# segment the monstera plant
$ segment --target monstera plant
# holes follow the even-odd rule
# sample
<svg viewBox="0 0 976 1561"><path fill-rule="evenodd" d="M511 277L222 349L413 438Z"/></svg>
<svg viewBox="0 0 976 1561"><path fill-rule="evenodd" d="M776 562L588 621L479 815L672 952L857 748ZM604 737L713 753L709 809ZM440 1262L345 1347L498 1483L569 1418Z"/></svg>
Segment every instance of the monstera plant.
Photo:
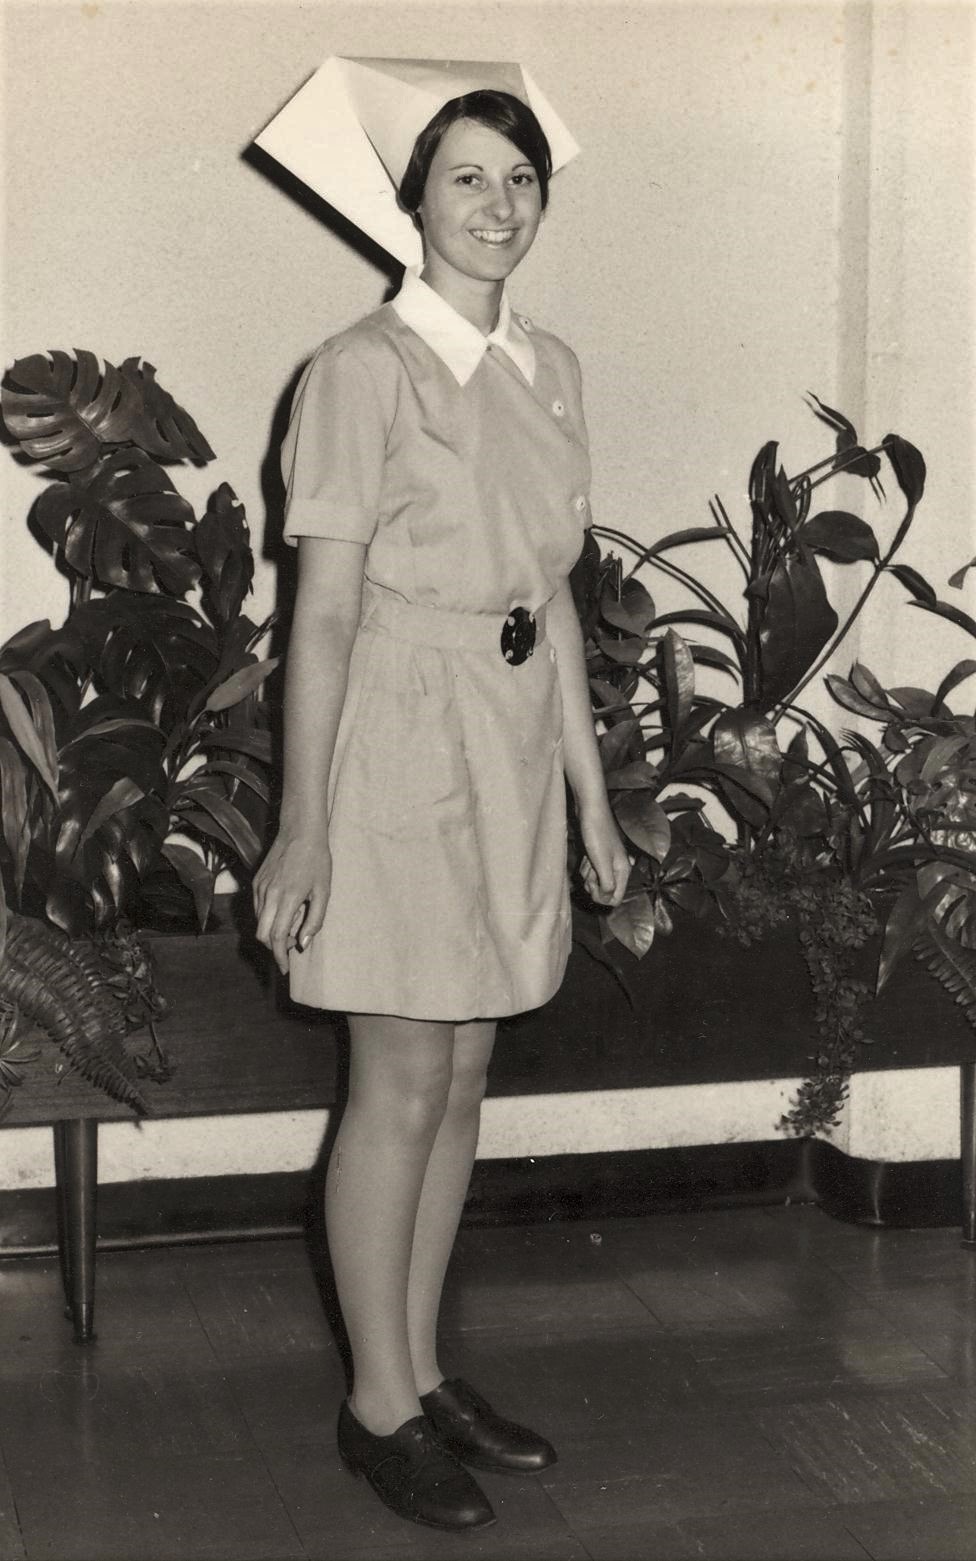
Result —
<svg viewBox="0 0 976 1561"><path fill-rule="evenodd" d="M596 526L575 576L577 604L586 637L591 689L611 803L635 858L627 899L600 919L602 940L643 956L678 914L716 915L730 936L753 943L778 924L795 927L810 976L820 1040L815 1066L782 1125L803 1134L834 1124L864 1033L865 1006L905 952L913 949L976 1023L976 732L972 715L952 712L947 699L976 669L976 661L962 660L948 671L936 691L883 686L869 670L856 663L847 678L827 676L843 724L838 732L803 704L801 695L830 662L887 575L908 591L909 606L943 617L976 636L976 620L945 600L900 556L925 488L925 463L915 446L893 433L868 450L845 417L811 396L811 409L834 432L834 448L820 463L788 476L773 442L760 449L749 478L750 524L737 529L720 499L713 500L711 524L675 531L646 546L621 531ZM727 605L708 579L679 562L689 544L717 545L730 556L742 580L742 605ZM878 528L847 509L814 504L823 485L842 476L863 480L881 506ZM841 618L832 603L819 561L824 557L862 576L853 606ZM644 581L657 570L686 592L686 603L660 614ZM880 934L878 981L865 980L862 950ZM851 713L883 726L880 743L849 727Z"/></svg>
<svg viewBox="0 0 976 1561"><path fill-rule="evenodd" d="M152 364L131 357L117 367L86 351L54 351L19 359L2 378L2 416L15 459L38 466L43 483L29 518L68 581L69 601L63 623L31 622L0 647L0 782L3 817L0 863L0 1088L8 1093L23 1077L23 1065L49 1042L61 1048L71 1066L137 1110L144 1106L135 1075L164 1067L158 1048L135 1038L163 1007L139 930L149 925L206 927L220 870L252 865L258 857L268 798L269 731L262 685L276 663L257 655L271 622L255 623L241 610L251 587L253 560L244 510L227 483L218 486L200 518L170 480L171 466L209 463L212 451L191 416L158 384Z"/></svg>

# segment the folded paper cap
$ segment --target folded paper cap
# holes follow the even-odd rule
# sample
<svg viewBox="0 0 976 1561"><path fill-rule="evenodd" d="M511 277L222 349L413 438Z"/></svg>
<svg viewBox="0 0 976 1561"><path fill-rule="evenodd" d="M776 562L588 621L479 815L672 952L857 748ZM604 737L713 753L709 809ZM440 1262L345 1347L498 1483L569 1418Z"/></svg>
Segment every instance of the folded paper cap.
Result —
<svg viewBox="0 0 976 1561"><path fill-rule="evenodd" d="M410 216L397 205L397 192L419 134L447 101L478 90L498 90L516 97L533 109L549 142L555 172L580 150L526 70L516 63L500 62L341 58L329 57L257 137L255 143L348 218L379 245L406 265L418 264L422 258L422 242Z"/></svg>

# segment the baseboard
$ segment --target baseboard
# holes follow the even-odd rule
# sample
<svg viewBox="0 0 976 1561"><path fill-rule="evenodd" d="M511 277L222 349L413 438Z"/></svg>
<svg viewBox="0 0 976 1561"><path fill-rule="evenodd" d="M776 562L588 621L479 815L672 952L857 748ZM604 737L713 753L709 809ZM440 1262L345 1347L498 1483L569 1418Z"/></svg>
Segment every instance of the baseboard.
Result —
<svg viewBox="0 0 976 1561"><path fill-rule="evenodd" d="M640 1215L654 1211L716 1208L741 1204L812 1200L803 1146L791 1140L684 1148L483 1160L476 1163L465 1214L466 1224L483 1225ZM99 1249L295 1235L315 1219L320 1202L322 1170L107 1183L99 1187L97 1224ZM55 1197L53 1188L0 1191L0 1255L41 1255L56 1252Z"/></svg>
<svg viewBox="0 0 976 1561"><path fill-rule="evenodd" d="M820 1204L826 1212L846 1222L884 1227L910 1228L956 1226L963 1222L962 1179L959 1158L907 1162L875 1161L847 1155L829 1143L816 1142L809 1145L809 1174Z"/></svg>
<svg viewBox="0 0 976 1561"><path fill-rule="evenodd" d="M797 1202L818 1203L833 1216L848 1222L890 1227L949 1226L961 1224L961 1180L958 1160L893 1163L858 1160L821 1141L777 1141L478 1161L464 1215L466 1225L510 1224L571 1219L583 1220ZM321 1170L107 1183L98 1192L98 1246L103 1249L294 1236L316 1221L321 1201ZM57 1251L54 1188L0 1191L0 1256L47 1256Z"/></svg>

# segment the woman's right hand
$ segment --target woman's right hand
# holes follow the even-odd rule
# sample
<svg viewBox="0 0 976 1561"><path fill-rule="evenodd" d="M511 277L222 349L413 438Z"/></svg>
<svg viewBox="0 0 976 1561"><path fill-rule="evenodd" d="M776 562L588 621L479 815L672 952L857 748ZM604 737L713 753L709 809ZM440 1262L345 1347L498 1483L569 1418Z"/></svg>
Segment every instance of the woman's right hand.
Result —
<svg viewBox="0 0 976 1561"><path fill-rule="evenodd" d="M296 947L302 952L319 931L323 923L331 886L331 858L327 841L317 837L290 835L280 831L255 876L253 884L253 898L257 921L257 939L270 949L280 970L287 975L289 951Z"/></svg>

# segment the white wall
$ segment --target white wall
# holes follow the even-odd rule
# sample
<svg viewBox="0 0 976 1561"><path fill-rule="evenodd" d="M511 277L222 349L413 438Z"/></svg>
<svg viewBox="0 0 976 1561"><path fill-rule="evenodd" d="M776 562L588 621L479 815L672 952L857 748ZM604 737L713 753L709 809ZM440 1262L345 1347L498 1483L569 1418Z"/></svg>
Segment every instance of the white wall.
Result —
<svg viewBox="0 0 976 1561"><path fill-rule="evenodd" d="M266 532L260 481L276 402L315 342L381 301L388 279L241 156L253 135L327 52L523 58L568 120L584 155L557 178L543 236L516 281L518 303L574 344L583 362L594 455L596 518L646 536L704 520L715 489L740 518L748 466L761 442L780 438L789 470L824 454L828 437L802 407L806 389L845 411L872 437L895 429L920 444L930 465L930 488L907 558L938 584L976 550L973 532L972 296L973 10L969 3L662 3L402 4L121 0L8 0L2 5L5 195L0 353L4 361L50 347L85 346L114 360L138 352L156 363L161 381L191 409L219 456L211 470L177 478L197 502L223 478L244 498L259 548ZM62 613L65 590L23 524L38 479L2 460L0 638L32 618ZM975 647L908 609L892 632L893 592L861 636L859 652L885 681L923 682ZM270 557L259 569L256 609L272 605L276 575Z"/></svg>

